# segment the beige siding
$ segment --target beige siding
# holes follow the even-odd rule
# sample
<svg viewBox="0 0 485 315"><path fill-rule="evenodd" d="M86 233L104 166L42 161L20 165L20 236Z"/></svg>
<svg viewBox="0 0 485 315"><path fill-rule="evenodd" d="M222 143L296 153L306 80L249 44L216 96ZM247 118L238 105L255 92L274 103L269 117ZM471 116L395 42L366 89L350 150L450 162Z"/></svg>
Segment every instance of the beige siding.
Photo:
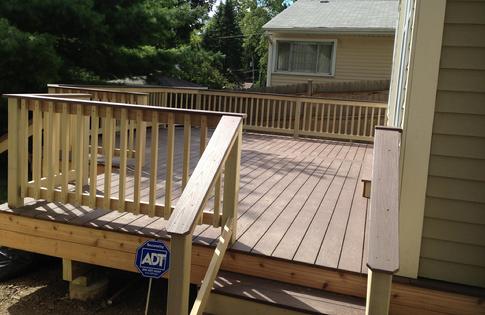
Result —
<svg viewBox="0 0 485 315"><path fill-rule="evenodd" d="M438 85L429 169L419 275L424 277L485 287L485 1L448 0L446 9L445 24Z"/></svg>
<svg viewBox="0 0 485 315"><path fill-rule="evenodd" d="M326 76L310 75L293 75L272 73L271 82L271 86L304 83L311 78L316 83L320 82L362 80L372 79L370 80L390 79L392 63L393 45L394 36L309 36L282 34L276 34L274 39L282 38L292 40L323 40L325 39L337 41L336 52L335 76L330 77Z"/></svg>

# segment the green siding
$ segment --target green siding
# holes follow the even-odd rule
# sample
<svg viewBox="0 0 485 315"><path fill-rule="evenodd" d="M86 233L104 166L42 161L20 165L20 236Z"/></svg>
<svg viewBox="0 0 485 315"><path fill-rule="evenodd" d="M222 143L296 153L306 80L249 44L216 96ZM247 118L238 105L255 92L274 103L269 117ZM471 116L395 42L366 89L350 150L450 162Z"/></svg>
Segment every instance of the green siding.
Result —
<svg viewBox="0 0 485 315"><path fill-rule="evenodd" d="M419 275L423 277L477 286L485 287L485 34L485 1L447 0L445 23L433 131L429 169Z"/></svg>

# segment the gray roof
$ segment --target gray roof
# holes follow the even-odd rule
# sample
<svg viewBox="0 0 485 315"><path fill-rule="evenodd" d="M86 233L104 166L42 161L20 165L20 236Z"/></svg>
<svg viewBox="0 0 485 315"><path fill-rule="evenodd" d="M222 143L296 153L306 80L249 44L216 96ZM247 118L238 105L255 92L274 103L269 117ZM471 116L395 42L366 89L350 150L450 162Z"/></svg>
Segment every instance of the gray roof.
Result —
<svg viewBox="0 0 485 315"><path fill-rule="evenodd" d="M393 33L396 27L398 18L398 0L299 0L283 11L263 26L264 31L303 31L335 33Z"/></svg>

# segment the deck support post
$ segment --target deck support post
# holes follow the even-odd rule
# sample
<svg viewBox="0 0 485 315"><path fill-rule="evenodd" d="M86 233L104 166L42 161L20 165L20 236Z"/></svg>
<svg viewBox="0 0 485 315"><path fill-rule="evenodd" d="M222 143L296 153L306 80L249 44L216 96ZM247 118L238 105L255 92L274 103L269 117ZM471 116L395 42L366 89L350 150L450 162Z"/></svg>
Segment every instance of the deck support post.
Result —
<svg viewBox="0 0 485 315"><path fill-rule="evenodd" d="M18 208L24 206L23 198L21 198L21 188L20 182L21 178L20 173L20 159L21 161L20 142L19 135L21 134L20 129L20 105L19 107L20 100L13 98L9 98L8 101L8 171L8 206L11 208Z"/></svg>
<svg viewBox="0 0 485 315"><path fill-rule="evenodd" d="M366 315L386 315L389 313L390 297L391 293L392 277L393 277L392 273L383 272L377 271L372 271L369 267L368 272L367 288L366 307Z"/></svg>
<svg viewBox="0 0 485 315"><path fill-rule="evenodd" d="M192 240L192 236L190 233L186 235L182 235L172 234L170 243L171 253L170 272L168 284L167 315L177 315L188 314L189 306L190 275Z"/></svg>
<svg viewBox="0 0 485 315"><path fill-rule="evenodd" d="M222 222L228 222L228 219L233 218L230 229L232 230L231 237L228 244L232 245L236 239L237 223L237 211L239 195L240 177L240 166L242 142L242 124L237 133L237 137L228 155L225 166L223 200ZM224 224L222 227L222 233L224 230Z"/></svg>

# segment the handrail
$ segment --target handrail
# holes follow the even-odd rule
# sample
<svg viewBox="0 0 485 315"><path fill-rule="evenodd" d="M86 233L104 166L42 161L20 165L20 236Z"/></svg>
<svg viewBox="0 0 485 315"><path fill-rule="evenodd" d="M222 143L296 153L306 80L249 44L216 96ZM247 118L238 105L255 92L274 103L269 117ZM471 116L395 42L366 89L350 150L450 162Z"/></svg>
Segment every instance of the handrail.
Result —
<svg viewBox="0 0 485 315"><path fill-rule="evenodd" d="M165 107L214 111L243 113L247 115L243 123L244 129L259 132L266 132L292 135L296 137L303 136L323 137L350 140L373 141L374 126L385 125L387 118L387 104L373 102L335 99L297 95L271 94L239 91L181 88L145 86L109 86L103 88L118 91L145 92L149 94L148 98L150 104ZM75 88L74 86L57 84L58 90ZM98 89L101 86L93 86Z"/></svg>
<svg viewBox="0 0 485 315"><path fill-rule="evenodd" d="M366 314L381 315L388 314L393 273L398 271L399 265L399 165L401 129L386 127L376 127L374 147L372 181L370 197L370 210L367 266L369 267L368 279Z"/></svg>
<svg viewBox="0 0 485 315"><path fill-rule="evenodd" d="M242 123L242 117L234 117L224 116L221 119L193 173L168 222L166 230L170 234L185 235L192 232L195 226L196 220L201 213L223 165L238 135L238 131Z"/></svg>

